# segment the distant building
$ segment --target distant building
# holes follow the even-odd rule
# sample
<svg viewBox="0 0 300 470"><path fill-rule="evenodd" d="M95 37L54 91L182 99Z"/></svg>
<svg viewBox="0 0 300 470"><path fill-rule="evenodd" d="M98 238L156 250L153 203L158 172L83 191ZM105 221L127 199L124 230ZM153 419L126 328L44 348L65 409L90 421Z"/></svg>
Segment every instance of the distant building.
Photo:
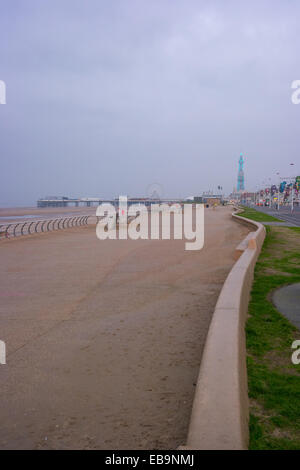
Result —
<svg viewBox="0 0 300 470"><path fill-rule="evenodd" d="M203 197L203 203L210 205L216 205L214 204L220 205L222 202L222 196L220 195L210 195L206 197Z"/></svg>
<svg viewBox="0 0 300 470"><path fill-rule="evenodd" d="M222 195L216 195L212 193L208 193L210 194L204 194L201 196L194 196L193 198L193 202L200 204L205 204L212 205L216 204L218 205L222 204L223 200L223 199Z"/></svg>

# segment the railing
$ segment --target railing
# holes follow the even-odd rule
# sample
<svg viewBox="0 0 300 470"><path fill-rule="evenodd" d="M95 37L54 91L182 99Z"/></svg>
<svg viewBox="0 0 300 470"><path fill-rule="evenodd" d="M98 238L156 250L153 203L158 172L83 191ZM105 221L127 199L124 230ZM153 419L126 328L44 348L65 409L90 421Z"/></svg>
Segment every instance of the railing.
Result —
<svg viewBox="0 0 300 470"><path fill-rule="evenodd" d="M47 232L51 231L58 230L86 225L88 224L88 219L92 216L76 216L74 217L59 218L51 219L47 219L35 221L24 221L15 223L1 224L0 227L0 239L9 238L37 233Z"/></svg>

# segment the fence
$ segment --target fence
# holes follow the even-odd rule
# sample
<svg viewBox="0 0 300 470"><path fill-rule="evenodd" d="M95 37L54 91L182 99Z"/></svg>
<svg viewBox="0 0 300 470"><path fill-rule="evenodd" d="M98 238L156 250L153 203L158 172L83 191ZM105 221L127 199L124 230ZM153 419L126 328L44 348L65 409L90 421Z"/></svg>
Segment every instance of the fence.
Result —
<svg viewBox="0 0 300 470"><path fill-rule="evenodd" d="M9 238L37 233L47 232L57 230L86 225L88 224L88 219L92 216L77 216L73 217L59 218L51 219L47 219L35 221L23 221L16 223L0 224L0 238Z"/></svg>

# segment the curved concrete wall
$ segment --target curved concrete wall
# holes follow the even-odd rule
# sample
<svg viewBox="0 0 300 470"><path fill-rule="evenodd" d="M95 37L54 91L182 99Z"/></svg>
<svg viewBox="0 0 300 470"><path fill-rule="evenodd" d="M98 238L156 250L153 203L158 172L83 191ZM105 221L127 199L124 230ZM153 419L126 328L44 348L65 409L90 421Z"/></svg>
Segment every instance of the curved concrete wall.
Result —
<svg viewBox="0 0 300 470"><path fill-rule="evenodd" d="M248 426L249 412L246 361L245 323L248 307L249 297L253 279L254 267L265 237L265 229L262 224L231 214L237 222L250 225L252 229L255 228L237 248L237 255L238 259L231 270L224 284L217 302L208 333L202 359L194 400L186 446L181 449L248 449Z"/></svg>

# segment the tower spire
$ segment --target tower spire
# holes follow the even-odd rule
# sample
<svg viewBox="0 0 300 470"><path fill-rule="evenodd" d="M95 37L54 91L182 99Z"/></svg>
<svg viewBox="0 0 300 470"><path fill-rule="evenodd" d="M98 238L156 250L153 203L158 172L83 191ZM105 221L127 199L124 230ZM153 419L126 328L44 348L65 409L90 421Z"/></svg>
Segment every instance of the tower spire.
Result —
<svg viewBox="0 0 300 470"><path fill-rule="evenodd" d="M244 180L244 169L243 171L244 163L244 159L242 153L240 155L239 162L239 166L237 182L237 191L241 191L245 189Z"/></svg>

